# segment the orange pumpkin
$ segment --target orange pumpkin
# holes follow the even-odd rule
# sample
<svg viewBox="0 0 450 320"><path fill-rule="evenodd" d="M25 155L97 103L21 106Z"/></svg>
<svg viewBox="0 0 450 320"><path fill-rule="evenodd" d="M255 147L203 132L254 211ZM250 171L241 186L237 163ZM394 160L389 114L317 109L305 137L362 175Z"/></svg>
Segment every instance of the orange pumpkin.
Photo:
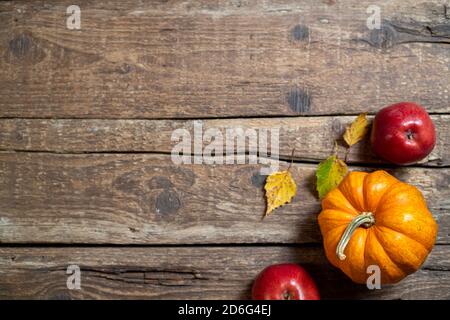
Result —
<svg viewBox="0 0 450 320"><path fill-rule="evenodd" d="M323 236L325 253L330 262L341 270L355 282L360 283L365 283L370 275L367 271L368 266L377 265L381 270L381 284L395 283L417 270L425 260L434 245L438 227L432 216L420 191L414 186L401 182L386 172L381 170L372 173L358 172L352 172L347 175L338 187L328 193L322 201L322 211L318 218L321 232Z"/></svg>

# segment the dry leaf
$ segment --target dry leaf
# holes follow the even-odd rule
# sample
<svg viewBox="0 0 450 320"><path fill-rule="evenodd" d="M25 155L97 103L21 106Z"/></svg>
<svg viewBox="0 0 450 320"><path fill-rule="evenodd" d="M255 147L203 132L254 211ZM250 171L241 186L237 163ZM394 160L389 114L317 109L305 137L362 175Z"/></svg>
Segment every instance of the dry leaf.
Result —
<svg viewBox="0 0 450 320"><path fill-rule="evenodd" d="M316 187L319 194L319 198L321 199L330 191L338 186L343 179L347 173L348 169L346 164L342 160L338 159L336 155L333 155L319 163L316 173L317 183Z"/></svg>
<svg viewBox="0 0 450 320"><path fill-rule="evenodd" d="M367 133L369 124L367 119L366 117L367 113L362 113L352 122L350 126L347 127L343 137L345 141L348 145L350 147L355 144L362 140Z"/></svg>
<svg viewBox="0 0 450 320"><path fill-rule="evenodd" d="M288 170L284 171L276 172L268 176L264 187L266 192L267 204L266 216L270 214L273 210L285 204L290 202L296 193L296 185L289 171Z"/></svg>

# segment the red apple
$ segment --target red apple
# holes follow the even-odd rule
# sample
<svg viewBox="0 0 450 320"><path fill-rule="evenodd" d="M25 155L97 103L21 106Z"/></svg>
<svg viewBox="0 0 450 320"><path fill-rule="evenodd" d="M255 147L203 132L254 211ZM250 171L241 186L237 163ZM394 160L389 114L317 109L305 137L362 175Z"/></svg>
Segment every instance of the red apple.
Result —
<svg viewBox="0 0 450 320"><path fill-rule="evenodd" d="M371 143L374 153L386 160L396 164L402 165L414 163L426 157L433 150L436 140L436 133L434 124L424 108L414 103L408 102L401 102L381 109L377 114L374 120L371 135Z"/></svg>
<svg viewBox="0 0 450 320"><path fill-rule="evenodd" d="M265 268L258 276L253 284L252 293L252 298L255 300L318 300L320 299L318 290L315 283L308 273L300 266L296 264L277 264Z"/></svg>

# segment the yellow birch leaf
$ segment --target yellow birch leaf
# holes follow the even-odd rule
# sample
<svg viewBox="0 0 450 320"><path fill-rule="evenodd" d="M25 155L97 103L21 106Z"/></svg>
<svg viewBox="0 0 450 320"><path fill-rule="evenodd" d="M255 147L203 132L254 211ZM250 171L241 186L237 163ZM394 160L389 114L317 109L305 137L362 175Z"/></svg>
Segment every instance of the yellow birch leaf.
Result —
<svg viewBox="0 0 450 320"><path fill-rule="evenodd" d="M273 173L268 176L264 187L266 192L267 204L266 216L270 214L273 210L285 204L290 202L296 193L296 185L289 171L285 170L287 171L282 171Z"/></svg>
<svg viewBox="0 0 450 320"><path fill-rule="evenodd" d="M317 182L316 185L320 200L330 191L338 186L343 179L347 173L348 169L346 164L342 160L338 159L336 155L333 155L319 163L316 173Z"/></svg>
<svg viewBox="0 0 450 320"><path fill-rule="evenodd" d="M366 119L367 113L361 113L351 124L351 125L347 127L343 137L345 141L348 145L350 147L355 144L362 140L367 133L369 124L367 118Z"/></svg>

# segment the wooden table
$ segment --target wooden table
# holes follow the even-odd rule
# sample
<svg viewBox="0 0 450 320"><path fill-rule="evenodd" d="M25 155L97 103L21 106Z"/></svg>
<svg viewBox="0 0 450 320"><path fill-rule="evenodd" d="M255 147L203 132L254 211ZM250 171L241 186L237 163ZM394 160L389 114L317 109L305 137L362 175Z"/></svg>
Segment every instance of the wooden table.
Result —
<svg viewBox="0 0 450 320"><path fill-rule="evenodd" d="M450 103L450 5L447 1L411 0L379 1L216 0L160 1L76 0L81 12L81 29L68 29L66 8L75 1L58 0L54 1L1 1L0 9L0 298L95 298L220 299L249 298L252 280L265 266L280 262L302 263L317 281L323 298L430 299L450 299ZM381 107L400 101L415 101L425 106L436 123L439 137L435 150L425 161L411 167L396 167L374 158L366 140L353 148L347 158L352 170L386 169L399 178L420 187L439 226L437 244L422 269L396 285L374 290L354 284L324 258L317 218L320 206L314 188L316 164L333 152L335 140L340 138L347 124L360 112L376 113ZM221 165L173 164L171 134L180 127L192 131L195 120L201 120L204 128L280 128L280 168L287 168L294 148L292 172L299 188L294 201L263 220L265 202L260 164ZM73 263L81 267L81 290L68 290L66 268ZM381 29L368 29L369 5L378 5L381 11ZM339 146L338 153L342 158L346 148Z"/></svg>

